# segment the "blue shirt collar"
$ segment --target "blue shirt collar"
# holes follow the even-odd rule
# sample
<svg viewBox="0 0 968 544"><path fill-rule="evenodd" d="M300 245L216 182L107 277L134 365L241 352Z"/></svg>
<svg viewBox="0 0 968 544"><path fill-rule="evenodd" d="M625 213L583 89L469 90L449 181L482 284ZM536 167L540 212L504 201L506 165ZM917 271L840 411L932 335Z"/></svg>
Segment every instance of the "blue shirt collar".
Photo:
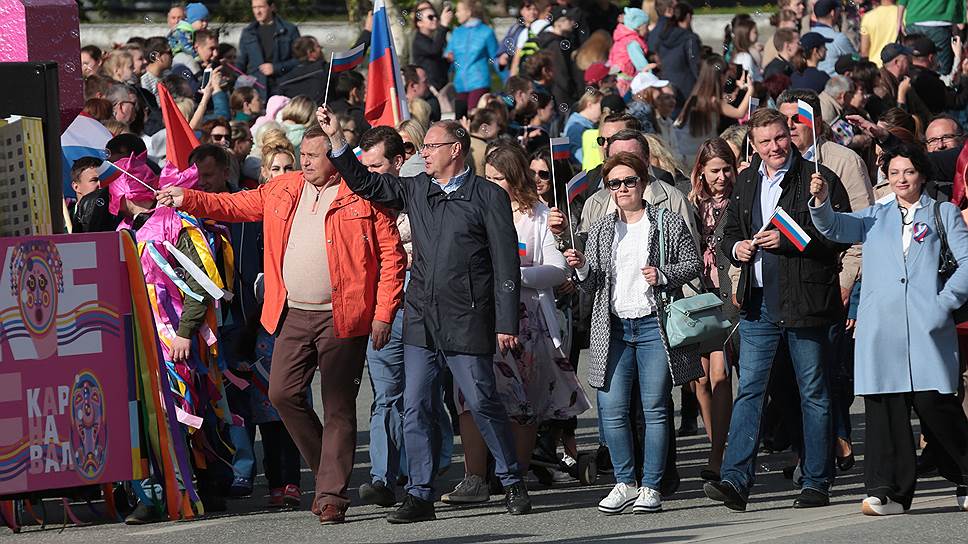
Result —
<svg viewBox="0 0 968 544"><path fill-rule="evenodd" d="M807 161L814 161L814 156L816 152L816 142L802 154L802 158Z"/></svg>
<svg viewBox="0 0 968 544"><path fill-rule="evenodd" d="M789 170L792 164L793 154L792 148L791 151L784 165L780 169L775 172L773 176L769 176L767 172L767 168L765 160L761 160L761 164L759 168L759 173L762 179L772 185L781 181Z"/></svg>
<svg viewBox="0 0 968 544"><path fill-rule="evenodd" d="M432 177L432 181L440 187L446 194L450 194L460 188L467 180L470 176L470 168L468 165L462 172L452 178L449 179L445 185L435 177Z"/></svg>

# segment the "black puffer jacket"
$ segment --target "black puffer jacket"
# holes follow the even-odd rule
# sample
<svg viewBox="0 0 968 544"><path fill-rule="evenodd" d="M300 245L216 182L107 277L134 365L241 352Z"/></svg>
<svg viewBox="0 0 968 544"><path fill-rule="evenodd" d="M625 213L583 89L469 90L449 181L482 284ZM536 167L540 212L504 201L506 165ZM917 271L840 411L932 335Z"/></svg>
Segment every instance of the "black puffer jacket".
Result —
<svg viewBox="0 0 968 544"><path fill-rule="evenodd" d="M660 31L657 41L656 51L661 61L661 78L670 81L672 88L676 90L677 102L681 106L692 91L698 77L700 65L700 51L701 41L698 35L690 29L686 29L676 26L670 26Z"/></svg>
<svg viewBox="0 0 968 544"><path fill-rule="evenodd" d="M520 272L517 239L508 195L504 190L480 177L472 176L458 189L447 195L425 172L413 178L399 178L391 175L370 173L347 148L339 157L331 157L332 162L348 186L358 195L372 202L408 212L413 244L411 275L405 300L403 340L406 344L468 354L487 355L496 352L496 333L518 334L519 320Z"/></svg>

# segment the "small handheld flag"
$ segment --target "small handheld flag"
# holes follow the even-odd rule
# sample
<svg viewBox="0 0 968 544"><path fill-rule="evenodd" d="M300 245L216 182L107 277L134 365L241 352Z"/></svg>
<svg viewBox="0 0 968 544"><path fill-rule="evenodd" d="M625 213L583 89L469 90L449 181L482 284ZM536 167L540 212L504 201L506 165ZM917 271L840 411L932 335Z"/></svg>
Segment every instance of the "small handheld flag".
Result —
<svg viewBox="0 0 968 544"><path fill-rule="evenodd" d="M361 44L348 51L338 52L331 53L331 71L337 73L351 70L363 63L364 58L365 44Z"/></svg>
<svg viewBox="0 0 968 544"><path fill-rule="evenodd" d="M112 135L99 121L84 114L79 114L62 134L61 141L63 180L63 187L64 195L68 197L75 196L71 183L70 171L74 162L82 157L94 157L104 161L109 155L105 148ZM105 187L120 175L120 172L105 161L97 169L98 176L101 181L101 186Z"/></svg>
<svg viewBox="0 0 968 544"><path fill-rule="evenodd" d="M777 207L769 223L775 226L799 251L803 252L810 242L811 238L795 220L781 207Z"/></svg>
<svg viewBox="0 0 968 544"><path fill-rule="evenodd" d="M798 122L807 126L816 134L814 122L814 112L812 106L803 100L797 100L798 110L797 118ZM814 152L815 171L819 173L819 157L820 151L815 136L814 140L815 154Z"/></svg>
<svg viewBox="0 0 968 544"><path fill-rule="evenodd" d="M360 159L363 152L362 148L358 146L359 147L354 148L353 151L357 159Z"/></svg>
<svg viewBox="0 0 968 544"><path fill-rule="evenodd" d="M553 138L550 140L552 159L555 160L567 160L571 158L570 145L570 140L566 137L559 138Z"/></svg>
<svg viewBox="0 0 968 544"><path fill-rule="evenodd" d="M814 114L812 106L802 100L798 100L798 122L810 126L812 129L814 126Z"/></svg>
<svg viewBox="0 0 968 544"><path fill-rule="evenodd" d="M363 63L365 44L361 44L348 51L340 52L335 51L331 52L329 68L324 96L323 106L328 103L328 94L333 72L337 73L351 70Z"/></svg>
<svg viewBox="0 0 968 544"><path fill-rule="evenodd" d="M372 23L366 93L364 108L364 117L371 126L385 126L396 127L403 121L410 118L401 66L395 50L391 19L385 0L373 0Z"/></svg>
<svg viewBox="0 0 968 544"><path fill-rule="evenodd" d="M571 203L579 195L587 190L589 186L589 180L588 182L587 172L581 171L572 178L566 185L568 202Z"/></svg>
<svg viewBox="0 0 968 544"><path fill-rule="evenodd" d="M518 254L521 258L522 257L526 256L527 252L527 247L525 242L518 242Z"/></svg>

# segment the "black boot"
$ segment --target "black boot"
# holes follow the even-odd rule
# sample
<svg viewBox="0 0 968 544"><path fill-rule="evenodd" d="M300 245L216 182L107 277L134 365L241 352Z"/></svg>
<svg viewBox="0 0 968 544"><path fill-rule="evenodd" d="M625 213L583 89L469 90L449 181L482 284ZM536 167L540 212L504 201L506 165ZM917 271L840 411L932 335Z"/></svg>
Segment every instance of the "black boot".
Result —
<svg viewBox="0 0 968 544"><path fill-rule="evenodd" d="M133 512L126 517L124 521L126 525L140 525L164 521L166 517L155 507L148 506L139 501Z"/></svg>
<svg viewBox="0 0 968 544"><path fill-rule="evenodd" d="M392 524L403 524L427 521L436 520L434 504L432 501L427 501L417 498L409 493L404 499L400 507L395 511L388 514L387 521Z"/></svg>
<svg viewBox="0 0 968 544"><path fill-rule="evenodd" d="M384 507L389 507L394 506L396 499L393 491L387 487L383 481L378 480L372 483L365 483L360 486L359 490L359 494L362 501L367 504L378 505Z"/></svg>
<svg viewBox="0 0 968 544"><path fill-rule="evenodd" d="M506 487L506 506L509 513L513 515L519 515L531 513L532 507L531 502L524 482L520 482Z"/></svg>
<svg viewBox="0 0 968 544"><path fill-rule="evenodd" d="M743 496L730 484L725 481L719 481L717 482L706 482L703 487L704 492L707 497L712 500L723 503L727 508L737 511L745 511L747 506L747 499Z"/></svg>

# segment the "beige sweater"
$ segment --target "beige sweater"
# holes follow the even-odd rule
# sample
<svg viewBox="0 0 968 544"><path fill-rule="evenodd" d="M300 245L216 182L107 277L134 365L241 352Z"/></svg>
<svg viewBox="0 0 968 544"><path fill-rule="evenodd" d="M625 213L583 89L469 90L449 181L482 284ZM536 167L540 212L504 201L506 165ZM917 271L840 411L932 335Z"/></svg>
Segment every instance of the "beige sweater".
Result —
<svg viewBox="0 0 968 544"><path fill-rule="evenodd" d="M283 260L282 275L287 294L288 305L293 308L314 311L332 310L332 288L328 263L325 223L326 214L337 193L338 183L320 190L307 182L304 186L294 215L291 229Z"/></svg>

